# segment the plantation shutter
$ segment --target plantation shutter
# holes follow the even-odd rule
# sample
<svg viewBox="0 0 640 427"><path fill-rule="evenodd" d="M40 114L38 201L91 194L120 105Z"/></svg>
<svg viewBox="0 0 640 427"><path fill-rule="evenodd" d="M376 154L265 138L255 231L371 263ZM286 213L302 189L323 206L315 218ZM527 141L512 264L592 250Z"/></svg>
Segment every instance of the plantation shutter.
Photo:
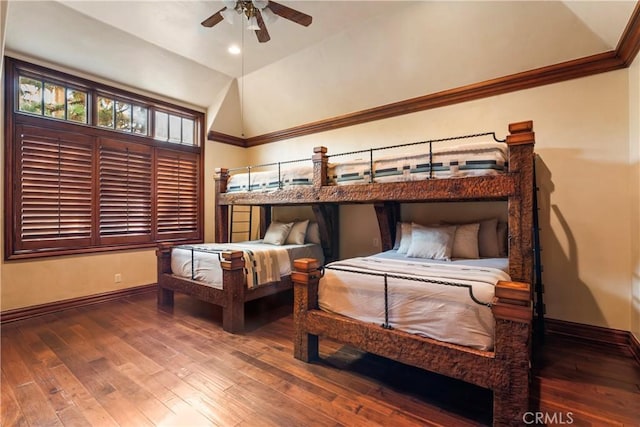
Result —
<svg viewBox="0 0 640 427"><path fill-rule="evenodd" d="M151 148L148 146L101 138L99 154L99 232L100 244L141 243L151 241L152 221L152 159Z"/></svg>
<svg viewBox="0 0 640 427"><path fill-rule="evenodd" d="M176 151L157 149L157 190L156 194L157 200L157 239L162 240L193 238L198 238L198 231L200 227L199 184L199 156L195 154Z"/></svg>
<svg viewBox="0 0 640 427"><path fill-rule="evenodd" d="M16 130L16 138L18 145L15 155L18 182L16 196L14 200L14 211L18 216L14 239L17 251L84 246L90 244L92 235L92 168L93 150L91 138L82 135L28 126L18 126Z"/></svg>

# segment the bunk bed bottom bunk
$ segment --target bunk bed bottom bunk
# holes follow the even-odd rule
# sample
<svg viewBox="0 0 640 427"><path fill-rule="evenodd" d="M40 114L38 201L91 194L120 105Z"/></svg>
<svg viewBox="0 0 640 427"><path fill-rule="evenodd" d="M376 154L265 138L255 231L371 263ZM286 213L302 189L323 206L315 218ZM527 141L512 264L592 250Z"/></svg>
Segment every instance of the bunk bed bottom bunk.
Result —
<svg viewBox="0 0 640 427"><path fill-rule="evenodd" d="M471 383L493 391L493 425L498 426L522 425L522 417L529 407L529 386L530 354L529 343L532 314L530 287L527 283L501 281L497 283L491 309L495 322L494 351L485 351L443 342L394 329L388 329L376 324L368 323L318 309L318 286L321 275L319 263L313 259L299 259L294 262L292 277L294 285L294 356L298 359L308 362L319 358L319 336L329 338L354 347L413 366Z"/></svg>
<svg viewBox="0 0 640 427"><path fill-rule="evenodd" d="M172 267L172 252L174 248L171 244L161 244L156 251L157 259L157 281L158 287L157 304L160 309L172 309L174 302L174 292L179 292L209 303L220 306L223 314L222 322L223 330L232 333L243 333L245 324L244 307L246 302L291 289L292 283L290 274L282 274L283 267L280 271L279 279L261 283L252 287L248 287L248 279L246 275L245 252L239 249L242 245L225 244L224 246L232 249L219 251L220 260L216 259L219 253L215 254L215 262L206 259L202 255L213 255L202 252L191 255L191 267L184 267L186 249L177 250L177 259ZM316 248L308 248L315 245L294 245L299 247L292 253L312 253L322 256L322 250L318 244ZM186 270L193 269L191 275L195 278L184 277ZM256 244L249 244L247 248L256 250ZM216 272L216 268L221 269L221 276ZM285 269L290 272L292 263ZM195 245L196 251L203 245ZM291 251L288 251L291 258Z"/></svg>

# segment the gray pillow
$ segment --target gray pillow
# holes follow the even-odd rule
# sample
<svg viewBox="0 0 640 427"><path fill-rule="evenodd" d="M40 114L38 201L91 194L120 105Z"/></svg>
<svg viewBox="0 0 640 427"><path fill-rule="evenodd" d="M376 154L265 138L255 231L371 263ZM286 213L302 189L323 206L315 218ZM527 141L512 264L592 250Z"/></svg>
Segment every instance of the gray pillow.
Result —
<svg viewBox="0 0 640 427"><path fill-rule="evenodd" d="M457 226L427 227L412 223L411 243L407 253L408 257L424 258L442 260L450 260L453 246L453 237Z"/></svg>
<svg viewBox="0 0 640 427"><path fill-rule="evenodd" d="M294 223L280 223L273 221L269 226L267 230L264 238L262 243L266 243L276 245L282 245L286 240L288 235L292 228Z"/></svg>
<svg viewBox="0 0 640 427"><path fill-rule="evenodd" d="M321 243L321 239L319 231L319 226L317 222L310 222L307 229L306 236L306 242L320 245Z"/></svg>
<svg viewBox="0 0 640 427"><path fill-rule="evenodd" d="M304 244L307 231L308 223L309 225L309 220L295 222L290 231L286 239L285 244L295 244L299 245Z"/></svg>
<svg viewBox="0 0 640 427"><path fill-rule="evenodd" d="M499 248L497 236L497 225L498 221L496 217L491 219L485 220L480 222L480 226L478 238L479 248L479 253L480 257L494 258L499 257Z"/></svg>
<svg viewBox="0 0 640 427"><path fill-rule="evenodd" d="M478 237L480 225L479 223L474 223L470 224L462 224L457 226L454 236L452 252L451 256L454 258L460 258L475 259L479 258L479 252Z"/></svg>

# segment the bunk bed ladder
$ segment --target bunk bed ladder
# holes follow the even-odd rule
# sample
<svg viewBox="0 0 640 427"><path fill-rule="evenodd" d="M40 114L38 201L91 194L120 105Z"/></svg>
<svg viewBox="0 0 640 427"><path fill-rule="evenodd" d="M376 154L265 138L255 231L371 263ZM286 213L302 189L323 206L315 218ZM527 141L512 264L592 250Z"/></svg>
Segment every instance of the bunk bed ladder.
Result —
<svg viewBox="0 0 640 427"><path fill-rule="evenodd" d="M533 175L534 182L533 207L533 240L534 262L534 281L535 301L534 305L535 311L534 325L535 337L539 343L544 343L544 321L545 307L543 298L544 290L544 286L542 282L542 277L543 267L541 261L541 254L542 248L540 242L539 209L538 202L538 194L540 190L537 184L535 162L534 160Z"/></svg>
<svg viewBox="0 0 640 427"><path fill-rule="evenodd" d="M230 219L229 238L229 242L235 242L251 240L252 220L252 206L242 205L230 205ZM242 238L243 234L247 238ZM236 236L240 236L240 238L236 238Z"/></svg>

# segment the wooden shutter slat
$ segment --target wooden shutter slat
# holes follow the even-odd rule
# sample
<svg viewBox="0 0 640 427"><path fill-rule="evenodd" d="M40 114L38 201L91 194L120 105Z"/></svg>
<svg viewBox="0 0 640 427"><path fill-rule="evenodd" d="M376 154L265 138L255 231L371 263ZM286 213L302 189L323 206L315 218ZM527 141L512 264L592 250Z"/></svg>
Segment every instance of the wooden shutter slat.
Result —
<svg viewBox="0 0 640 427"><path fill-rule="evenodd" d="M18 203L19 213L19 248L37 248L51 246L54 241L62 242L70 238L74 239L83 238L88 245L91 236L92 214L91 196L92 192L92 149L89 138L80 138L76 135L67 139L68 133L38 129L32 135L31 128L24 127L18 140L20 149L18 157L18 175L20 179Z"/></svg>
<svg viewBox="0 0 640 427"><path fill-rule="evenodd" d="M100 146L100 174L99 178L100 186L100 211L99 232L102 240L118 239L118 242L131 241L139 242L141 238L150 241L152 225L151 209L152 205L152 159L150 150L144 150L137 146L127 143L110 140Z"/></svg>
<svg viewBox="0 0 640 427"><path fill-rule="evenodd" d="M198 172L199 168L198 157L192 154L175 152L166 150L159 150L157 164L157 205L158 231L159 235L165 234L180 235L187 237L192 236L197 229L199 221L197 213L199 208L198 189Z"/></svg>

